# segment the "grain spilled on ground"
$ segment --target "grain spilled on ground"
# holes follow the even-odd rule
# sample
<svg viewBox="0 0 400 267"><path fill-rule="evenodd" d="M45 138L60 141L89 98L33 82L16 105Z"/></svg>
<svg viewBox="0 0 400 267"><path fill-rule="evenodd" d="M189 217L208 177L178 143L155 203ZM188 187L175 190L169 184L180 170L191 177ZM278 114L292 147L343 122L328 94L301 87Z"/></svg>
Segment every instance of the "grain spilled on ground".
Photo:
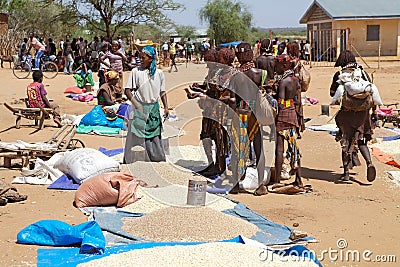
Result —
<svg viewBox="0 0 400 267"><path fill-rule="evenodd" d="M175 207L168 207L150 213L140 218L128 218L124 220L123 230L128 233L145 239L150 241L163 242L183 242L200 241L209 242L232 238L241 235L250 238L259 230L256 226L244 220L214 210L206 207L195 207L191 208Z"/></svg>
<svg viewBox="0 0 400 267"><path fill-rule="evenodd" d="M228 243L222 242L220 243L211 243L189 246L167 246L144 249L139 249L119 254L109 256L78 265L82 267L113 266L192 266L212 267L217 266L231 267L235 266L248 267L259 266L290 267L294 266L303 267L311 267L318 266L314 263L307 259L301 259L297 257L283 257L266 250L251 246L245 245L238 243Z"/></svg>

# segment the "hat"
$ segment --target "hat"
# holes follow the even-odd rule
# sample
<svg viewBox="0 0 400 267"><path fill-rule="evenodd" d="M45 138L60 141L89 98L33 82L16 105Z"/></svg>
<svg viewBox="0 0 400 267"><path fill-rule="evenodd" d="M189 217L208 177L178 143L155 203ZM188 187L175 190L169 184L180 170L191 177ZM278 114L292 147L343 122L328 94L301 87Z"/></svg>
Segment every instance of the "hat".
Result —
<svg viewBox="0 0 400 267"><path fill-rule="evenodd" d="M106 80L110 80L119 79L119 73L115 71L109 71L105 73L105 77L108 79Z"/></svg>

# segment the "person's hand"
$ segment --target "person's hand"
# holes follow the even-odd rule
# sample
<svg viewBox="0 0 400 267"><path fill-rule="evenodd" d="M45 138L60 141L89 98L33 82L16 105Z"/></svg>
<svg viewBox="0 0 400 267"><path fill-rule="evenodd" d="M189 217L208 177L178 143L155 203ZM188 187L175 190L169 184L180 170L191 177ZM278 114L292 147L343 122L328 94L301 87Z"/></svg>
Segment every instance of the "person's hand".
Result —
<svg viewBox="0 0 400 267"><path fill-rule="evenodd" d="M163 116L165 122L166 118L167 120L169 116L169 112L168 108L165 108L164 111L164 115Z"/></svg>

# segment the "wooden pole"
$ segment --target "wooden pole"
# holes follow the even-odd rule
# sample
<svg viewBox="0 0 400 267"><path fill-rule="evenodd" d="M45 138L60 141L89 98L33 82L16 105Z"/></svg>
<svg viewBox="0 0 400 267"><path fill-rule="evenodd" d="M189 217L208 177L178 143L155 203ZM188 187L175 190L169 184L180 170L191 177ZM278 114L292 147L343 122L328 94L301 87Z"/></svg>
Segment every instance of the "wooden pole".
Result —
<svg viewBox="0 0 400 267"><path fill-rule="evenodd" d="M381 40L379 40L378 49L378 69L380 69L380 65L381 51Z"/></svg>

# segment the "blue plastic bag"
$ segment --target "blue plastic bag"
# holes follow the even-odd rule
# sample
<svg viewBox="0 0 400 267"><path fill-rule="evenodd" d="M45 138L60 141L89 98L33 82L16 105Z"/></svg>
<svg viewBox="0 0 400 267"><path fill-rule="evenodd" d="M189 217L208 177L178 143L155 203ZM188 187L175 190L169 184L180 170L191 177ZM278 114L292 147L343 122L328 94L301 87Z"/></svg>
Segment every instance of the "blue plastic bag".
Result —
<svg viewBox="0 0 400 267"><path fill-rule="evenodd" d="M123 130L126 128L124 120L121 118L117 118L114 120L108 120L101 106L97 105L88 113L81 119L80 124L80 125L91 126L104 126L114 128L119 128Z"/></svg>
<svg viewBox="0 0 400 267"><path fill-rule="evenodd" d="M67 246L81 244L80 253L87 254L103 254L105 249L106 241L101 229L97 222L91 221L74 226L58 220L43 220L32 224L20 231L17 235L17 242L23 244L43 245L50 246Z"/></svg>

